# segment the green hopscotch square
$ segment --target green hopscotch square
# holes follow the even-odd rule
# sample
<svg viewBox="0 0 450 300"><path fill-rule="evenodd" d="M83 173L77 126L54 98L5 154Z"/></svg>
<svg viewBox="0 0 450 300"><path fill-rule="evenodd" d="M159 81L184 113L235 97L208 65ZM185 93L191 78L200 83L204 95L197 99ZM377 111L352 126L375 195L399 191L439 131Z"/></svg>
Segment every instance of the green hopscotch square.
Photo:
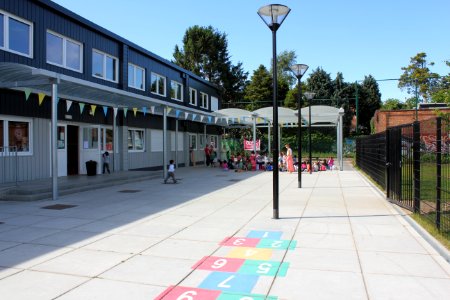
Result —
<svg viewBox="0 0 450 300"><path fill-rule="evenodd" d="M278 298L279 297L273 296L268 296L256 294L237 294L226 292L222 292L218 298L216 299L219 300L248 300L277 300Z"/></svg>
<svg viewBox="0 0 450 300"><path fill-rule="evenodd" d="M286 262L282 263L274 261L252 260L246 260L243 264L238 271L238 273L243 274L251 275L266 276L277 276L282 277L286 276L288 267L289 267L289 263Z"/></svg>
<svg viewBox="0 0 450 300"><path fill-rule="evenodd" d="M266 248L271 249L286 250L286 249L290 250L294 250L297 244L297 241L293 240L283 240L265 239L261 239L259 243L257 244L256 248Z"/></svg>

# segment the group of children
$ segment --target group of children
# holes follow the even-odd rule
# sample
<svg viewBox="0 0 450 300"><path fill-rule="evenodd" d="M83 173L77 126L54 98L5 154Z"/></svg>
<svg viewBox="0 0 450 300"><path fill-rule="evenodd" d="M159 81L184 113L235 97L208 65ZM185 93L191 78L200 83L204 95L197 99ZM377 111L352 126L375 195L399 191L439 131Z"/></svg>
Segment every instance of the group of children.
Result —
<svg viewBox="0 0 450 300"><path fill-rule="evenodd" d="M331 156L329 159L319 160L313 162L312 167L312 171L314 172L330 170L335 170L336 166L334 164L334 160ZM301 165L300 166L302 172L305 171L310 172L311 170L311 165L308 160L306 161L302 161Z"/></svg>

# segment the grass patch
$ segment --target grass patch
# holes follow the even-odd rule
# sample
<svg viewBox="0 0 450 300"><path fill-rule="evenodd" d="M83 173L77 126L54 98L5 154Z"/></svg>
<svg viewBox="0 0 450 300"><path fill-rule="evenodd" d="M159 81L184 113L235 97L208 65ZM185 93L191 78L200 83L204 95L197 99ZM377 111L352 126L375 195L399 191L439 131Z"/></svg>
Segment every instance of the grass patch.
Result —
<svg viewBox="0 0 450 300"><path fill-rule="evenodd" d="M442 232L438 230L435 226L436 225L432 223L429 218L427 218L420 214L415 213L410 215L417 223L435 238L447 249L450 250L450 234L447 230L447 232Z"/></svg>

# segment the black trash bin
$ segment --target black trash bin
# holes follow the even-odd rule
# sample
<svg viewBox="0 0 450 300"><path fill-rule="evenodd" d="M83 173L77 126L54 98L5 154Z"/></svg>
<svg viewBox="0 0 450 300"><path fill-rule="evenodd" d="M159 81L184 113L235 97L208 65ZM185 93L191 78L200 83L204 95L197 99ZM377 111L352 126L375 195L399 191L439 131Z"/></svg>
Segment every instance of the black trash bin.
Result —
<svg viewBox="0 0 450 300"><path fill-rule="evenodd" d="M87 176L95 176L97 173L97 162L92 160L88 161L86 163Z"/></svg>

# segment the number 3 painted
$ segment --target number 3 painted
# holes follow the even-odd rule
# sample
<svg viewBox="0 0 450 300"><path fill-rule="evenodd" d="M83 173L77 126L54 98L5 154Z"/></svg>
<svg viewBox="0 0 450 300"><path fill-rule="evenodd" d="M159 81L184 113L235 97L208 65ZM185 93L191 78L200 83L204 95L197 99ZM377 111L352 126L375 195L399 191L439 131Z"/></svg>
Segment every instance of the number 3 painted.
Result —
<svg viewBox="0 0 450 300"><path fill-rule="evenodd" d="M197 292L193 291L187 291L185 292L179 296L176 300L193 300L195 299L191 296L193 296L197 295Z"/></svg>
<svg viewBox="0 0 450 300"><path fill-rule="evenodd" d="M236 239L233 243L233 245L234 245L238 246L243 245L246 240L247 239L243 239L244 238L240 239Z"/></svg>

